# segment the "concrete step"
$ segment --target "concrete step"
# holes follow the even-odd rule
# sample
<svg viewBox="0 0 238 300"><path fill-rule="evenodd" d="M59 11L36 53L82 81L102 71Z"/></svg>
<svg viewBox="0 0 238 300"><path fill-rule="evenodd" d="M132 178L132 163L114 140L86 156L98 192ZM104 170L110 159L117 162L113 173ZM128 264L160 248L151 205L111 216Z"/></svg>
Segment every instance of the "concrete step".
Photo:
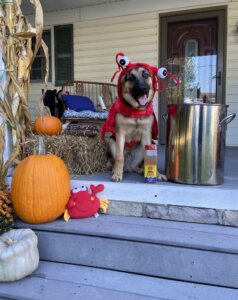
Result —
<svg viewBox="0 0 238 300"><path fill-rule="evenodd" d="M138 300L142 299L175 300L188 300L192 299L201 300L222 300L226 299L233 300L237 300L238 296L238 291L234 289L189 283L145 276L136 274L130 274L122 272L66 264L41 261L38 269L30 276L22 280L11 283L0 283L0 299L41 299L48 300L83 299L88 300L92 299L117 300Z"/></svg>
<svg viewBox="0 0 238 300"><path fill-rule="evenodd" d="M109 201L109 209L107 213L110 215L130 216L168 220L198 223L203 224L213 224L238 227L238 201L234 201L238 198L238 177L236 174L229 178L226 177L223 185L208 186L190 185L181 184L170 182L161 181L154 184L146 184L142 175L131 173L125 173L124 178L122 182L112 182L111 177L111 173L100 173L89 176L84 175L71 177L71 188L78 187L85 185L89 188L91 184L97 185L103 183L105 187L104 191L100 192L98 195L99 198L107 198ZM8 182L10 185L11 177L8 177ZM236 165L234 161L233 167Z"/></svg>
<svg viewBox="0 0 238 300"><path fill-rule="evenodd" d="M39 247L41 259L47 261L99 268L164 278L231 288L238 288L238 232L236 228L213 225L197 224L130 217L99 215L101 217L76 220L65 222L61 219L49 223L37 225L30 225L19 221L15 226L20 228L29 227L35 231L39 239Z"/></svg>
<svg viewBox="0 0 238 300"><path fill-rule="evenodd" d="M187 185L169 182L158 182L154 184L148 184L144 183L143 176L132 173L125 173L124 180L118 183L111 181L111 173L100 173L93 176L73 176L71 182L72 187L85 185L89 187L92 184L96 185L100 183L104 183L105 190L99 193L98 196L109 200L109 207L108 214L113 215L131 216L151 218L188 222L192 222L204 224L214 224L238 227L238 201L233 201L238 198L238 177L234 178L226 179L225 185L209 186Z"/></svg>

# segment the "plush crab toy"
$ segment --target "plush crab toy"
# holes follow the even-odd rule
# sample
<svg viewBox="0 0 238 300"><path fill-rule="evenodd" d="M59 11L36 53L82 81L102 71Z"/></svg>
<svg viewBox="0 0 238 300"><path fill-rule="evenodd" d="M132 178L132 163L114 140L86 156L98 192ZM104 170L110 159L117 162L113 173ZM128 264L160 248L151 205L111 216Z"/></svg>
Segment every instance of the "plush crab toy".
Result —
<svg viewBox="0 0 238 300"><path fill-rule="evenodd" d="M91 194L86 186L77 187L71 190L71 195L66 207L66 209L64 215L64 220L67 221L71 218L69 217L76 218L85 218L93 216L98 216L98 212L100 208L104 214L105 212L106 214L108 207L108 200L106 199L99 199L96 194L104 190L104 185L102 184L95 186L92 183L90 186L91 192Z"/></svg>

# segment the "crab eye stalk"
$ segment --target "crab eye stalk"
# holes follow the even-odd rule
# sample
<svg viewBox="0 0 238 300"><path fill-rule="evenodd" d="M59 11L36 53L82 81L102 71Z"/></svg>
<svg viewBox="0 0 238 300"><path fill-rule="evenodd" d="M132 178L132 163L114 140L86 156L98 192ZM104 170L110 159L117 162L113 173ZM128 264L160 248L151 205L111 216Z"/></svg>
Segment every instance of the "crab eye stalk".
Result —
<svg viewBox="0 0 238 300"><path fill-rule="evenodd" d="M157 74L158 77L162 79L166 78L167 76L167 69L162 67L163 68L159 68Z"/></svg>
<svg viewBox="0 0 238 300"><path fill-rule="evenodd" d="M76 187L72 189L72 194L73 194L77 193L81 191L86 191L87 190L86 186L82 186L80 187Z"/></svg>
<svg viewBox="0 0 238 300"><path fill-rule="evenodd" d="M80 188L76 187L72 190L73 195L74 193L78 193L80 190Z"/></svg>
<svg viewBox="0 0 238 300"><path fill-rule="evenodd" d="M117 59L117 63L122 67L124 68L125 67L129 64L129 58L126 56L121 56L119 55Z"/></svg>

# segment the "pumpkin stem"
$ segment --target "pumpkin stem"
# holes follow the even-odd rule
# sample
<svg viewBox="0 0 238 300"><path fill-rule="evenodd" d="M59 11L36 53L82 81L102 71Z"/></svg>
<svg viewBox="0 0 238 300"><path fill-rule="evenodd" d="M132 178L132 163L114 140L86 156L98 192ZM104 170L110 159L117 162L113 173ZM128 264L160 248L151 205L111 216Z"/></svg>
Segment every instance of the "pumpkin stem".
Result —
<svg viewBox="0 0 238 300"><path fill-rule="evenodd" d="M44 155L45 153L45 146L43 138L43 136L39 136L38 139L38 154L40 155Z"/></svg>
<svg viewBox="0 0 238 300"><path fill-rule="evenodd" d="M10 246L14 244L16 242L10 238L8 238L4 241L7 246Z"/></svg>

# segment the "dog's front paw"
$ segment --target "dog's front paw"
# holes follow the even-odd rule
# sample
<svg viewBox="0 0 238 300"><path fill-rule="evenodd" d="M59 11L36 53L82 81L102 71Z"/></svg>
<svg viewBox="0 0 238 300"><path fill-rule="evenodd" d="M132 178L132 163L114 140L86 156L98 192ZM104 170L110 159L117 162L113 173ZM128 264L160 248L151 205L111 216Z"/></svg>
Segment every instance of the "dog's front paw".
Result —
<svg viewBox="0 0 238 300"><path fill-rule="evenodd" d="M122 181L123 177L123 172L118 170L115 170L113 171L112 180L117 182Z"/></svg>
<svg viewBox="0 0 238 300"><path fill-rule="evenodd" d="M167 179L166 175L162 174L159 172L157 172L157 179L163 181L167 181Z"/></svg>

